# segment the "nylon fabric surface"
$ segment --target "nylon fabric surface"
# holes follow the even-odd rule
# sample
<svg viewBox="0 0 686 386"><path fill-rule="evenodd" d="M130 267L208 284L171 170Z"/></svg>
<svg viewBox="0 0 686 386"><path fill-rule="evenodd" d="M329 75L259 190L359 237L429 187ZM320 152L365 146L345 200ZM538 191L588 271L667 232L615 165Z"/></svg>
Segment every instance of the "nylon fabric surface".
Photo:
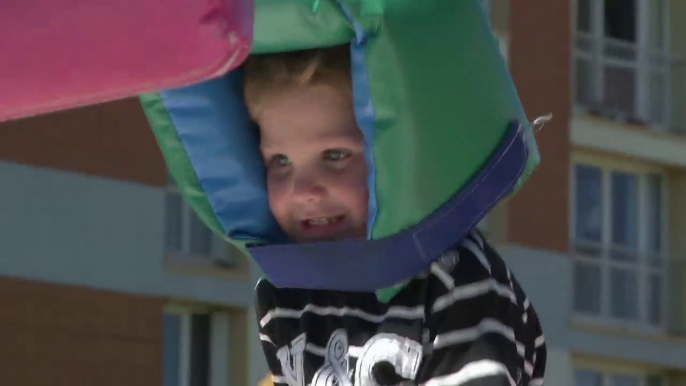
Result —
<svg viewBox="0 0 686 386"><path fill-rule="evenodd" d="M375 114L374 149L377 170L376 193L379 210L372 239L384 238L416 224L443 204L472 178L492 154L505 135L510 119L528 122L507 85L510 81L506 66L497 46L494 42L483 12L476 1L456 1L428 0L411 4L402 0L388 0L385 6L381 31L370 32L366 59L371 81L371 91Z"/></svg>
<svg viewBox="0 0 686 386"><path fill-rule="evenodd" d="M215 213L208 200L207 194L201 187L194 169L188 157L185 149L178 136L167 106L159 93L142 94L139 98L143 106L144 111L156 138L157 143L163 154L169 170L185 199L205 224L215 233L223 235L224 231L217 219Z"/></svg>
<svg viewBox="0 0 686 386"><path fill-rule="evenodd" d="M331 46L348 43L354 38L354 32L348 20L344 17L338 4L331 0L320 0L314 8L315 0L258 0L258 5L255 11L254 44L250 53L256 54L297 50Z"/></svg>
<svg viewBox="0 0 686 386"><path fill-rule="evenodd" d="M351 51L354 107L357 121L365 137L365 154L369 167L369 240L380 241L393 237L406 237L407 230L423 228L431 216L440 215L440 210L453 205L493 161L512 128L511 122L519 122L524 157L489 183L469 205L459 206L444 238L454 238L465 232L495 204L485 198L503 199L522 185L539 160L536 142L504 60L478 0L283 0L256 0L254 53L279 52L349 43ZM379 299L387 301L403 286L411 259L420 258L422 266L436 259L445 241L426 237L432 255L408 256L402 265L379 257L393 252L384 242L353 241L357 245L336 249L337 242L289 246L269 211L263 162L259 150L258 130L249 120L242 95L242 72L239 68L218 79L164 92L144 104L167 161L192 207L213 230L249 252L274 283L310 289L315 282L323 288L344 290L376 288ZM335 275L341 272L355 272L364 283L337 280ZM341 256L355 249L355 256ZM414 243L412 238L395 244ZM281 271L298 270L289 275Z"/></svg>
<svg viewBox="0 0 686 386"><path fill-rule="evenodd" d="M180 89L162 92L162 97L168 107L179 137L197 174L199 182L207 196L214 212L226 235L234 239L246 242L284 242L284 238L269 209L267 197L265 171L259 148L258 130L250 122L245 104L242 99L241 72L236 70L229 76Z"/></svg>

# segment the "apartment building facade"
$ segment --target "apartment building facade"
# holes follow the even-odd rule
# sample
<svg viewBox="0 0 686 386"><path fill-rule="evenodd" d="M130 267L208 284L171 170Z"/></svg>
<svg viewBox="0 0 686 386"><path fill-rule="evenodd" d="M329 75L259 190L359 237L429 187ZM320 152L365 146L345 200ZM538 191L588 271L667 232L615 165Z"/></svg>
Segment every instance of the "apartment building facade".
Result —
<svg viewBox="0 0 686 386"><path fill-rule="evenodd" d="M553 119L537 133L543 164L520 194L491 213L485 225L542 316L550 353L547 384L574 386L630 386L685 385L686 365L684 267L686 140L684 59L686 55L686 33L678 17L686 14L686 4L673 0L574 0L556 1L534 0L491 0L489 5L495 32L500 36L516 84L530 119L553 112Z"/></svg>
<svg viewBox="0 0 686 386"><path fill-rule="evenodd" d="M254 385L265 374L254 327L251 309L254 274L248 262L231 250L222 247L190 211L168 179L165 165L137 99L132 99L0 124L0 174L3 178L0 194L0 331L0 385L128 385L201 386Z"/></svg>

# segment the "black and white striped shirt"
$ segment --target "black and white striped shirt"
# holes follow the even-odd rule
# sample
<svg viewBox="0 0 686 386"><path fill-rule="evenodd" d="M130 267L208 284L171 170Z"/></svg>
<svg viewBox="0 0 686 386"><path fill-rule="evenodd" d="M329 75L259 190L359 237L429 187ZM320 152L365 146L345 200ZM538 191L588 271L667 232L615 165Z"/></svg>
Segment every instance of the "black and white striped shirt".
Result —
<svg viewBox="0 0 686 386"><path fill-rule="evenodd" d="M431 265L430 271L412 280L387 304L379 302L374 294L316 290L278 289L264 279L257 284L257 312L260 336L269 367L276 385L303 386L362 386L403 384L429 386L465 385L502 386L542 385L547 355L546 347L537 315L518 283L497 253L487 244L479 233L474 232L456 248Z"/></svg>

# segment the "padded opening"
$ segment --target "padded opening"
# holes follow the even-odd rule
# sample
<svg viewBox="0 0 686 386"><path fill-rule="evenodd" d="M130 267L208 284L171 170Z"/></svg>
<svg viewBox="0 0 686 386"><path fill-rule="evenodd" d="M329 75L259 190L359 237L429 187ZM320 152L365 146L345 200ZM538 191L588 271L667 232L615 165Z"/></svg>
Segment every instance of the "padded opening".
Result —
<svg viewBox="0 0 686 386"><path fill-rule="evenodd" d="M418 224L395 235L384 239L367 241L339 241L255 247L248 250L273 284L279 287L322 289L349 291L373 291L391 287L427 268L447 250L463 239L495 204L512 191L526 166L529 152L523 131L516 120L510 124L507 134L487 163L468 184L437 210Z"/></svg>
<svg viewBox="0 0 686 386"><path fill-rule="evenodd" d="M246 241L250 244L283 244L289 241L276 222L269 208L265 169L259 147L259 129L250 119L243 95L243 68L239 67L223 77L183 88L164 91L160 94L200 184L226 235L233 239ZM369 234L373 226L376 211L374 158L372 153L374 117L365 62L364 39L351 43L353 95L355 115L365 140L365 155L368 167L369 209Z"/></svg>
<svg viewBox="0 0 686 386"><path fill-rule="evenodd" d="M343 3L339 4L343 19L347 19L353 33L350 45L354 110L358 125L364 135L368 173L368 239L384 239L416 225L443 205L476 174L498 143L507 133L505 121L525 119L508 73L497 48L476 4L471 2L437 3L429 6L455 16L463 23L444 22L440 25L418 23L411 31L403 27L403 13L383 19L388 30L375 30L370 18L363 28ZM243 71L240 67L222 77L187 87L160 92L161 108L169 117L170 135L158 130L158 139L176 141L165 156L169 159L182 152L183 165L193 177L180 182L186 198L200 202L193 208L214 222L214 228L241 244L254 245L290 244L269 210L265 170L259 148L259 131L249 118L243 95ZM449 37L459 50L450 56L436 56ZM529 128L525 131L533 155L537 152ZM474 39L459 38L455 31L474 34ZM390 86L403 88L395 93L388 92ZM465 83L466 78L473 87L455 88ZM427 63L437 71L427 72ZM462 51L475 53L468 56L460 55ZM423 95L427 98L409 98L413 95Z"/></svg>
<svg viewBox="0 0 686 386"><path fill-rule="evenodd" d="M355 117L364 137L368 170L369 208L368 240L299 244L290 243L280 229L269 209L265 170L259 148L259 130L250 120L243 96L243 71L241 67L222 77L191 86L161 92L149 115L169 116L162 130L156 130L157 139L166 144L165 158L177 164L184 196L203 217L235 242L247 245L249 253L277 286L369 291L391 286L427 267L442 251L461 239L496 202L511 193L538 161L535 142L505 64L476 0L455 2L429 1L407 5L390 1L384 15L367 14L354 2L329 2L340 5L340 22L334 30L317 25L323 21L308 9L292 13L293 20L308 20L295 38L299 47L320 42L318 35L327 31L338 38L350 32L351 71ZM286 50L294 44L276 33L264 42L263 52ZM431 22L430 16L440 13L446 17ZM280 17L279 12L261 15ZM365 25L363 29L353 14Z"/></svg>

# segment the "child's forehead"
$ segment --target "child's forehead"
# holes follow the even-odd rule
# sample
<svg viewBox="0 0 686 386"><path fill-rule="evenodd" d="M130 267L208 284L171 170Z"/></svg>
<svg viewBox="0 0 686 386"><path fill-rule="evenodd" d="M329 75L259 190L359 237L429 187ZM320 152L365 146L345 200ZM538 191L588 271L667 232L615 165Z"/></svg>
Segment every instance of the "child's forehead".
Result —
<svg viewBox="0 0 686 386"><path fill-rule="evenodd" d="M314 126L310 126L297 128L284 128L274 130L262 131L260 146L264 150L268 150L293 145L315 148L325 146L357 147L363 143L362 135L358 127L352 126L333 128L332 127Z"/></svg>
<svg viewBox="0 0 686 386"><path fill-rule="evenodd" d="M293 139L308 141L335 141L355 139L360 140L362 135L357 126L355 116L351 104L344 100L339 99L332 91L328 90L308 87L284 90L278 95L264 101L264 109L258 117L257 121L260 127L261 136L265 142L280 142L289 141Z"/></svg>

